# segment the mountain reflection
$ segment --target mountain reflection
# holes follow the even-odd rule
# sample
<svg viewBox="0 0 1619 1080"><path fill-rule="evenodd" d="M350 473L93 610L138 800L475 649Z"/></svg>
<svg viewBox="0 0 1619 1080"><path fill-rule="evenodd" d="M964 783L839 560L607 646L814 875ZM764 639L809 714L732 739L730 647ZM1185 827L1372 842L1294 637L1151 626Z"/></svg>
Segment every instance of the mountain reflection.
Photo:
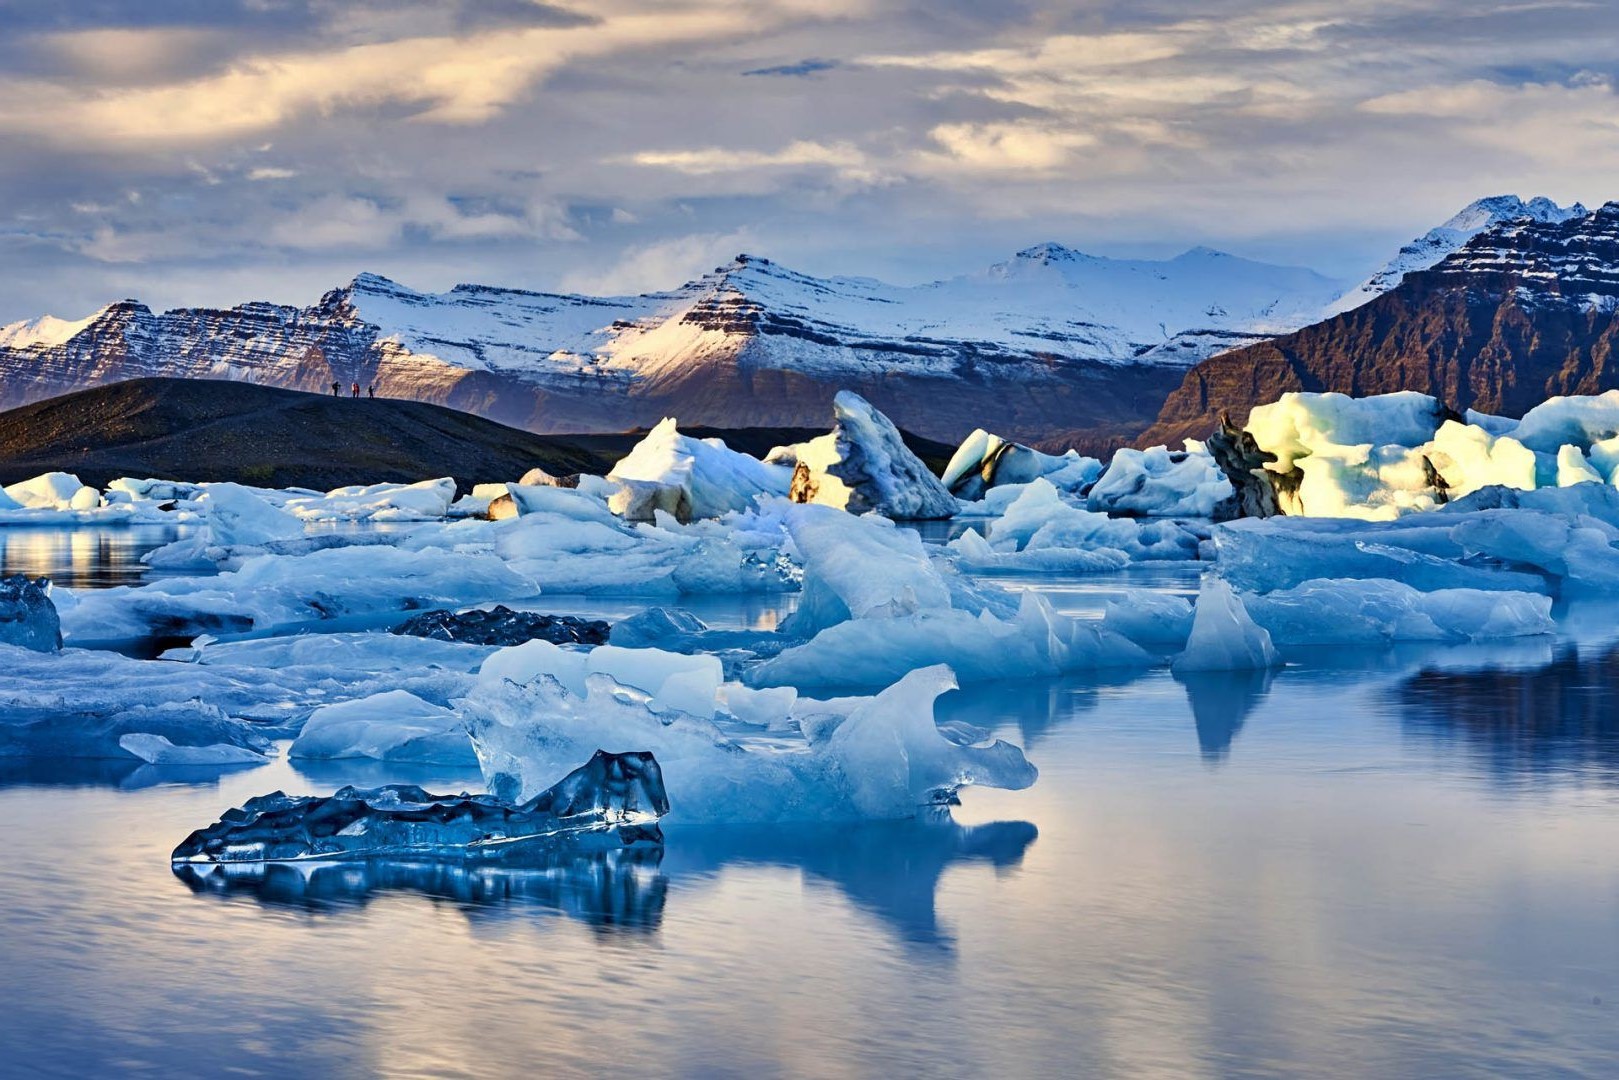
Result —
<svg viewBox="0 0 1619 1080"><path fill-rule="evenodd" d="M1519 668L1492 667L1468 671L1426 669L1403 681L1397 689L1405 731L1435 740L1462 744L1487 765L1494 777L1506 781L1570 779L1606 783L1619 783L1619 649L1613 645L1598 653L1582 657L1575 646L1566 646L1544 665Z"/></svg>

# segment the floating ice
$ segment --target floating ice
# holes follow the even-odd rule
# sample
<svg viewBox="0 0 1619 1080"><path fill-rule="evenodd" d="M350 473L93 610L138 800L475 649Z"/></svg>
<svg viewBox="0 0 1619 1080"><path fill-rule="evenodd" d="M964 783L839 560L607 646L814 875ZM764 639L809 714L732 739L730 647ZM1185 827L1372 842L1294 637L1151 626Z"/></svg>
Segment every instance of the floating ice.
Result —
<svg viewBox="0 0 1619 1080"><path fill-rule="evenodd" d="M770 463L793 466L791 493L792 501L824 504L858 514L873 511L898 519L936 519L952 517L959 507L954 496L906 446L893 423L861 397L849 391L840 391L834 398L834 426L832 432L796 446L776 448L767 459Z"/></svg>
<svg viewBox="0 0 1619 1080"><path fill-rule="evenodd" d="M207 508L207 523L210 544L221 546L261 546L271 541L303 538L304 524L291 514L274 506L245 487L231 482L207 485L203 500Z"/></svg>
<svg viewBox="0 0 1619 1080"><path fill-rule="evenodd" d="M1250 595L1242 598L1246 611L1278 645L1380 645L1397 641L1470 641L1551 634L1555 629L1549 597L1533 593L1451 589L1423 592L1396 581L1323 579L1263 595Z"/></svg>
<svg viewBox="0 0 1619 1080"><path fill-rule="evenodd" d="M1103 627L1118 634L1143 647L1183 649L1191 632L1194 617L1192 604L1183 597L1145 590L1127 590L1122 598L1108 602L1104 610Z"/></svg>
<svg viewBox="0 0 1619 1080"><path fill-rule="evenodd" d="M673 418L666 418L653 428L608 474L608 480L637 482L682 492L687 513L681 519L718 517L730 511L747 509L759 495L787 495L793 470L781 465L772 465L728 448L721 439L698 439L680 434ZM651 512L634 515L638 520L652 520Z"/></svg>
<svg viewBox="0 0 1619 1080"><path fill-rule="evenodd" d="M123 735L118 739L118 745L130 754L149 764L161 766L210 767L264 764L265 755L245 747L224 743L201 745L176 745L164 736L148 732L137 732Z"/></svg>
<svg viewBox="0 0 1619 1080"><path fill-rule="evenodd" d="M299 495L286 499L282 508L303 521L407 521L436 520L446 517L455 498L456 485L452 478L445 477L408 484L394 483L341 487L321 495Z"/></svg>
<svg viewBox="0 0 1619 1080"><path fill-rule="evenodd" d="M490 790L513 799L541 789L587 746L648 748L661 764L675 813L684 822L731 823L910 818L923 806L952 801L960 787L973 784L1020 789L1032 784L1037 773L1017 748L999 740L986 745L964 745L947 737L932 720L934 699L956 684L947 668L933 667L914 671L875 697L825 706L831 711L798 716L802 741L788 746L777 733L759 744L727 736L711 721L675 711L601 673L589 675L583 697L544 673L521 685L507 679L484 679L463 706Z"/></svg>
<svg viewBox="0 0 1619 1080"><path fill-rule="evenodd" d="M657 762L647 753L608 754L596 750L587 763L519 806L490 795L434 796L414 786L395 785L364 791L346 787L327 797L291 797L278 792L251 800L213 825L191 834L172 852L175 863L228 863L418 857L499 858L559 847L605 849L662 843L657 821L669 808Z"/></svg>
<svg viewBox="0 0 1619 1080"><path fill-rule="evenodd" d="M236 570L210 576L165 578L142 586L91 590L61 590L58 602L66 638L79 643L147 637L273 629L348 616L368 616L530 596L539 593L536 583L493 556L440 550L409 551L386 545L330 548L299 556L265 554L248 559Z"/></svg>
<svg viewBox="0 0 1619 1080"><path fill-rule="evenodd" d="M1226 582L1213 574L1204 574L1190 632L1184 651L1173 660L1172 667L1175 672L1231 671L1262 669L1277 666L1280 662L1268 633L1253 621L1241 600Z"/></svg>
<svg viewBox="0 0 1619 1080"><path fill-rule="evenodd" d="M61 648L62 640L59 615L47 591L49 580L42 578L36 581L19 574L0 579L0 644L13 645L41 652L52 652Z"/></svg>
<svg viewBox="0 0 1619 1080"><path fill-rule="evenodd" d="M629 648L607 645L588 650L566 649L538 640L501 650L489 657L480 670L479 684L508 680L526 684L543 674L555 678L576 695L584 695L590 674L609 674L617 683L656 697L661 705L707 719L715 714L723 673L720 661L714 656L676 653L653 648Z"/></svg>
<svg viewBox="0 0 1619 1080"><path fill-rule="evenodd" d="M985 537L970 529L947 546L963 569L981 573L1012 572L1089 572L1116 569L1133 560L1188 559L1197 558L1200 535L1183 524L1167 520L1140 522L1088 510L1068 502L1050 481L1042 478L1022 486L1016 499L999 516L985 526Z"/></svg>
<svg viewBox="0 0 1619 1080"><path fill-rule="evenodd" d="M100 493L95 489L84 485L77 476L63 472L52 472L6 486L3 490L11 505L0 508L11 509L21 508L63 510L89 510L100 506Z"/></svg>
<svg viewBox="0 0 1619 1080"><path fill-rule="evenodd" d="M362 758L400 763L474 766L477 760L463 723L454 711L432 704L404 690L392 690L360 699L321 707L311 714L289 751L289 758L324 759Z"/></svg>
<svg viewBox="0 0 1619 1080"><path fill-rule="evenodd" d="M1072 451L1060 456L1047 454L1010 441L981 429L975 429L959 446L943 473L940 481L962 501L981 500L990 489L1000 486L1025 484L1043 477L1062 489L1078 491L1094 483L1103 470L1101 462Z"/></svg>
<svg viewBox="0 0 1619 1080"><path fill-rule="evenodd" d="M1232 494L1231 486L1208 451L1199 443L1187 439L1185 451L1171 451L1161 446L1143 450L1121 448L1115 452L1105 471L1088 492L1087 499L1090 510L1140 516L1170 516L1211 517L1217 505Z"/></svg>

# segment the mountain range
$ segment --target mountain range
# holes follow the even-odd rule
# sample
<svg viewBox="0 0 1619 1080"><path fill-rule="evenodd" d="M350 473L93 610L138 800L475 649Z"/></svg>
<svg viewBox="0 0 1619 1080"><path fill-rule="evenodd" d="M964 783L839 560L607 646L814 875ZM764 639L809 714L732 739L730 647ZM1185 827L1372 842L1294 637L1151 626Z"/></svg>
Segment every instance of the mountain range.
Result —
<svg viewBox="0 0 1619 1080"><path fill-rule="evenodd" d="M1398 284L1364 304L1290 334L1215 356L1194 366L1165 403L1156 423L1136 440L1143 446L1208 435L1224 413L1241 424L1251 407L1290 391L1334 391L1361 396L1409 389L1433 395L1454 409L1517 416L1553 395L1592 395L1619 387L1619 201L1582 216L1524 217L1480 231L1449 255L1426 268L1405 273Z"/></svg>
<svg viewBox="0 0 1619 1080"><path fill-rule="evenodd" d="M1479 233L1518 219L1548 225L1583 219L1584 208L1506 196L1478 201L1401 251L1389 264L1353 289L1307 269L1260 263L1200 247L1168 260L1103 259L1051 243L1031 247L982 271L918 286L894 286L867 278L809 276L748 254L672 291L622 297L563 295L464 284L442 294L423 293L368 273L303 308L254 302L223 310L186 308L157 313L135 300L119 301L80 321L45 318L0 328L0 407L19 405L83 387L151 376L228 379L317 392L358 382L385 396L449 405L535 432L621 431L676 414L686 424L739 428L824 426L836 390L854 389L917 434L950 441L981 425L1029 441L1079 429L1131 435L1160 416L1165 401L1212 357L1234 354L1380 296L1445 259Z"/></svg>

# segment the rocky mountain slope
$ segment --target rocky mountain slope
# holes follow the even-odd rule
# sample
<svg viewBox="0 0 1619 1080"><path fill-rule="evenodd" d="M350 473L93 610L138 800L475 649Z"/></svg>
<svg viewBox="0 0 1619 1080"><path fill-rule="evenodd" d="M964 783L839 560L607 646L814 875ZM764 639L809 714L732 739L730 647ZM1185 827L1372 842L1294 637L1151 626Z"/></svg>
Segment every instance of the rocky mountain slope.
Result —
<svg viewBox="0 0 1619 1080"><path fill-rule="evenodd" d="M465 284L441 295L419 293L375 275L362 275L307 309L252 302L227 310L180 309L159 314L130 299L76 322L47 318L0 328L0 405L17 405L82 387L148 375L227 379L314 391L357 381L385 395L448 405L533 431L618 431L674 414L689 424L802 428L823 424L837 389L855 389L909 430L950 441L983 424L1025 438L1099 423L1144 425L1189 364L1218 351L1303 325L1341 288L1309 270L1270 266L1199 248L1166 261L1103 259L1047 243L980 273L910 288L865 279L811 277L748 255L672 292L609 298L544 294Z"/></svg>
<svg viewBox="0 0 1619 1080"><path fill-rule="evenodd" d="M1518 416L1551 395L1596 394L1619 385L1619 204L1612 201L1591 214L1563 220L1520 220L1488 228L1429 269L1407 273L1398 286L1362 305L1297 332L1211 358L1193 367L1167 400L1154 426L1137 440L1140 446L1209 435L1224 411L1241 423L1251 407L1293 390L1336 391L1362 396L1411 389L1436 396L1453 408Z"/></svg>

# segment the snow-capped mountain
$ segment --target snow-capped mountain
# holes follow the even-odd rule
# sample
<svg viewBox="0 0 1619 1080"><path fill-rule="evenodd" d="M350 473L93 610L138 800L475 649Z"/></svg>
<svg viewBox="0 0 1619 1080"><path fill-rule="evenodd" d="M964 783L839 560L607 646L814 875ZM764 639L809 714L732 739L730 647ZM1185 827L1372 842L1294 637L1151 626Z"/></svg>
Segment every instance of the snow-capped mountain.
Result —
<svg viewBox="0 0 1619 1080"><path fill-rule="evenodd" d="M1015 436L1150 418L1185 366L1218 351L1298 327L1340 290L1340 285L1309 270L1258 263L1202 248L1165 261L1107 259L1045 243L982 272L919 286L896 286L865 278L815 278L747 254L674 291L626 297L560 295L469 285L430 295L366 273L306 309L252 302L227 310L179 309L159 314L130 299L76 322L47 318L0 328L0 404L15 405L73 389L143 375L233 379L312 390L359 381L386 394L453 405L537 431L621 430L675 413L685 422L730 426L802 426L823 424L836 389L854 388L917 433L951 439L986 423Z"/></svg>
<svg viewBox="0 0 1619 1080"><path fill-rule="evenodd" d="M1145 443L1205 437L1224 413L1241 422L1252 406L1273 401L1286 391L1337 391L1360 396L1408 390L1434 395L1454 409L1517 416L1554 395L1595 395L1619 386L1619 239L1619 202L1611 202L1581 217L1544 220L1521 217L1484 229L1431 268L1407 272L1398 285L1367 303L1296 332L1210 358L1194 366L1168 398L1156 424L1140 438Z"/></svg>
<svg viewBox="0 0 1619 1080"><path fill-rule="evenodd" d="M1525 220L1542 223L1556 223L1586 216L1591 212L1578 203L1563 208L1549 198L1537 196L1526 201L1515 195L1498 195L1475 200L1444 223L1402 247L1394 258L1364 281L1339 298L1324 311L1323 318L1356 308L1395 287L1409 273L1428 269L1458 250L1472 238L1487 229L1515 220Z"/></svg>

